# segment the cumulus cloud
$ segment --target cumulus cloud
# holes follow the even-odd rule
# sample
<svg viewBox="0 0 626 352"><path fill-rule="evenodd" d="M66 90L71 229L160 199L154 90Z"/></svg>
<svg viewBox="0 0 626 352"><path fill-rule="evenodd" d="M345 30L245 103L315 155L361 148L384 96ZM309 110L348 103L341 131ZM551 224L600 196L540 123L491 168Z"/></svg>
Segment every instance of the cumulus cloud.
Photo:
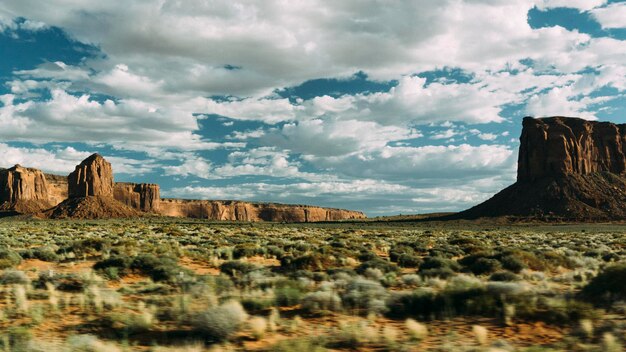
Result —
<svg viewBox="0 0 626 352"><path fill-rule="evenodd" d="M510 147L502 145L484 145L474 146L467 144L460 145L407 147L392 147L388 146L369 153L332 157L305 156L305 159L317 166L347 177L364 177L399 182L409 182L431 180L438 182L445 180L455 180L459 182L485 177L489 175L512 175L515 169L514 154Z"/></svg>
<svg viewBox="0 0 626 352"><path fill-rule="evenodd" d="M590 12L594 18L598 21L603 28L626 28L626 3L615 3L608 6L591 10Z"/></svg>
<svg viewBox="0 0 626 352"><path fill-rule="evenodd" d="M541 9L562 7L573 8L581 10L588 10L604 5L608 0L542 0L538 2L537 6Z"/></svg>
<svg viewBox="0 0 626 352"><path fill-rule="evenodd" d="M481 124L512 122L511 105L530 115L575 115L595 119L603 105L618 95L605 95L603 87L621 93L626 89L626 44L616 37L597 37L558 26L531 29L527 12L535 6L541 10L566 6L588 12L605 28L623 28L622 3L607 5L605 0L451 0L397 1L392 7L375 0L247 1L128 1L123 7L114 2L49 0L5 0L0 3L0 29L38 31L56 25L75 40L93 45L102 51L97 57L86 57L76 65L44 60L39 66L17 70L5 84L11 94L0 95L0 139L39 143L76 141L145 153L151 158L168 161L169 166L151 165L143 169L128 160L114 160L122 170L162 171L167 176L197 177L205 183L235 179L258 180L222 189L207 187L177 188L172 194L271 199L299 202L304 198L334 204L333 193L346 205L361 207L355 200L373 203L369 209L407 211L419 209L457 209L481 199L513 179L515 154L510 145L496 144L504 133L483 131ZM392 87L383 91L336 94L331 90L306 99L280 97L277 92L312 79L352 77L357 71ZM82 151L37 147L32 154L40 157L49 149L48 161L61 165L74 165ZM421 73L443 72L449 68L459 69L467 79L426 79ZM222 163L202 157L201 151L224 148L229 158ZM208 121L215 114L233 119L220 125L227 135L209 140L221 132ZM272 185L271 179L290 180L294 185ZM478 145L456 144L463 140L478 140Z"/></svg>
<svg viewBox="0 0 626 352"><path fill-rule="evenodd" d="M5 143L0 143L0 155L2 155L2 164L0 167L7 168L17 164L27 167L33 167L49 173L66 175L73 171L75 166L94 152L78 150L71 147L60 148L20 147L11 146ZM158 166L153 162L123 157L116 156L104 155L111 164L116 173L132 175L137 176L151 171Z"/></svg>

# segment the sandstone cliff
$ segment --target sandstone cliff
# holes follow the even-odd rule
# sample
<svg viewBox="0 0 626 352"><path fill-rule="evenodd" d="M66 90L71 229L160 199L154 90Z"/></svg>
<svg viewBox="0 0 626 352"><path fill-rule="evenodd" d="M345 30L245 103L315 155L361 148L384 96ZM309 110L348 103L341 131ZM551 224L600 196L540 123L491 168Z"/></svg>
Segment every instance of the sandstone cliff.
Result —
<svg viewBox="0 0 626 352"><path fill-rule="evenodd" d="M68 198L68 180L67 176L62 176L50 174L44 174L47 182L48 188L48 195L51 205L56 205L60 203L64 200Z"/></svg>
<svg viewBox="0 0 626 352"><path fill-rule="evenodd" d="M366 218L363 213L355 211L300 205L290 205L271 203L256 203L236 201L201 200L162 199L160 205L158 213L165 216L199 218L204 219L238 221L263 221L286 222L308 222L331 221Z"/></svg>
<svg viewBox="0 0 626 352"><path fill-rule="evenodd" d="M506 216L552 220L603 220L626 219L626 179L624 175L626 168L626 125L618 125L607 122L587 121L579 118L555 117L537 119L524 117L519 149L517 182L503 190L485 202L447 218L470 218Z"/></svg>
<svg viewBox="0 0 626 352"><path fill-rule="evenodd" d="M569 174L587 174L599 172L607 172L617 174L623 174L626 170L626 125L618 125L608 122L601 122L589 121L577 118L554 117L541 119L535 119L528 117L523 120L523 130L520 139L520 145L518 167L518 181L532 181L548 176L561 176Z"/></svg>
<svg viewBox="0 0 626 352"><path fill-rule="evenodd" d="M114 189L113 174L111 164L98 154L93 154L75 167L75 171L69 174L68 179L68 194L69 198L75 198L91 196L113 196L113 187Z"/></svg>
<svg viewBox="0 0 626 352"><path fill-rule="evenodd" d="M0 170L0 210L9 211L14 211L22 213L34 213L51 207L48 194L48 186L44 174L39 170L30 168L26 168L16 164L13 168Z"/></svg>
<svg viewBox="0 0 626 352"><path fill-rule="evenodd" d="M111 164L98 154L93 154L78 165L72 173L67 177L68 191L69 198L60 203L52 209L47 211L44 215L51 218L65 218L86 219L109 218L124 218L140 216L142 214L135 209L115 199L114 198L114 190L113 173ZM61 184L61 178L58 183Z"/></svg>
<svg viewBox="0 0 626 352"><path fill-rule="evenodd" d="M117 182L114 187L114 198L119 201L133 208L146 212L157 212L160 202L160 189L158 184L147 184L143 183L139 184Z"/></svg>
<svg viewBox="0 0 626 352"><path fill-rule="evenodd" d="M46 174L38 170L23 168L19 166L9 169L0 169L0 212L35 214L52 218L74 218L81 219L133 217L148 213L177 217L189 217L216 220L298 222L330 221L365 218L363 213L345 210L296 205L226 201L160 199L160 188L157 184L114 183L111 165L101 155L95 154L80 163L68 177Z"/></svg>

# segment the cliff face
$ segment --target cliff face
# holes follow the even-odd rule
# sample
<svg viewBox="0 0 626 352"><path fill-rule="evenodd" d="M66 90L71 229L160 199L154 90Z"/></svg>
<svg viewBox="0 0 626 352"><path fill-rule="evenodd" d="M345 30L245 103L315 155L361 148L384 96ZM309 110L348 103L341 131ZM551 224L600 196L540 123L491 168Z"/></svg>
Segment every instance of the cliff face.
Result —
<svg viewBox="0 0 626 352"><path fill-rule="evenodd" d="M114 198L119 201L133 208L146 212L155 212L158 210L160 202L160 189L159 185L153 184L144 184L127 183L117 182L114 187Z"/></svg>
<svg viewBox="0 0 626 352"><path fill-rule="evenodd" d="M23 168L18 165L10 169L0 169L0 212L32 214L53 218L73 218L82 219L134 217L147 213L154 213L167 216L199 218L215 220L250 221L303 222L328 221L365 218L361 212L307 206L231 201L161 199L159 184L114 183L111 165L100 155L94 154L79 164L68 177L45 174L38 170Z"/></svg>
<svg viewBox="0 0 626 352"><path fill-rule="evenodd" d="M520 145L518 165L518 181L533 181L548 176L558 177L568 174L579 174L583 175L599 172L607 172L615 174L623 174L626 170L626 125L618 125L608 122L602 122L588 121L576 118L555 117L540 119L526 117L523 122L523 130L520 139Z"/></svg>
<svg viewBox="0 0 626 352"><path fill-rule="evenodd" d="M114 189L113 174L111 164L98 154L93 154L76 167L74 172L70 173L68 177L68 194L69 198L76 198L92 196L113 196L113 187Z"/></svg>
<svg viewBox="0 0 626 352"><path fill-rule="evenodd" d="M520 141L517 182L498 193L490 199L472 208L452 216L452 218L470 218L508 216L554 220L605 220L626 219L626 125L618 125L608 122L587 121L579 118L555 117L537 119L526 117L523 121L523 128Z"/></svg>
<svg viewBox="0 0 626 352"><path fill-rule="evenodd" d="M29 168L25 168L16 164L13 168L0 170L0 204L3 210L14 210L20 212L36 212L51 207L48 195L48 187L45 176L40 170Z"/></svg>
<svg viewBox="0 0 626 352"><path fill-rule="evenodd" d="M48 195L51 205L56 205L60 203L64 200L68 198L68 176L63 176L48 174L44 174L47 182L48 188Z"/></svg>
<svg viewBox="0 0 626 352"><path fill-rule="evenodd" d="M264 221L287 222L306 222L329 221L366 218L362 212L325 208L301 205L289 205L269 203L256 203L232 201L191 200L171 199L162 199L160 205L158 213L165 216L199 218L217 220L240 221Z"/></svg>

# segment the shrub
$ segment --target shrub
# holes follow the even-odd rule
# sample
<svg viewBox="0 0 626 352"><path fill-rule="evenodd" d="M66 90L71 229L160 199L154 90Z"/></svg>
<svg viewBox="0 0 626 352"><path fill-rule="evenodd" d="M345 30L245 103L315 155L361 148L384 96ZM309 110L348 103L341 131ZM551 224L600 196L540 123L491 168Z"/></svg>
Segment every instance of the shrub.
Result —
<svg viewBox="0 0 626 352"><path fill-rule="evenodd" d="M86 352L118 352L122 351L118 347L111 343L109 343L99 340L96 336L90 335L75 335L69 337L68 340L69 350L73 351Z"/></svg>
<svg viewBox="0 0 626 352"><path fill-rule="evenodd" d="M486 275L491 274L501 269L501 265L499 261L495 259L487 258L482 257L477 259L470 267L470 271L476 275Z"/></svg>
<svg viewBox="0 0 626 352"><path fill-rule="evenodd" d="M393 272L398 272L398 267L392 263L382 259L378 258L373 260L368 261L361 264L356 268L356 272L360 274L364 274L367 270L371 268L378 269L384 273Z"/></svg>
<svg viewBox="0 0 626 352"><path fill-rule="evenodd" d="M349 282L342 297L342 301L346 308L360 310L366 313L382 313L386 311L385 301L388 295L387 291L379 282L360 278L358 278Z"/></svg>
<svg viewBox="0 0 626 352"><path fill-rule="evenodd" d="M331 266L335 263L334 259L327 255L313 254L309 254L301 256L295 258L288 256L281 258L281 268L291 271L299 270L318 271L322 271Z"/></svg>
<svg viewBox="0 0 626 352"><path fill-rule="evenodd" d="M508 271L500 271L492 274L489 279L491 281L518 281L520 280L519 276L512 272Z"/></svg>
<svg viewBox="0 0 626 352"><path fill-rule="evenodd" d="M37 259L48 262L57 262L61 259L59 255L49 247L39 247L32 250L32 256L36 259Z"/></svg>
<svg viewBox="0 0 626 352"><path fill-rule="evenodd" d="M514 273L518 273L527 268L527 265L518 257L514 255L507 255L500 258L500 261L504 269L506 269Z"/></svg>
<svg viewBox="0 0 626 352"><path fill-rule="evenodd" d="M134 258L130 266L131 269L136 270L148 276L153 280L157 282L161 281L174 282L180 279L182 274L191 275L191 271L183 268L178 265L175 259L168 257L161 258L150 254L143 254L145 255L140 255Z"/></svg>
<svg viewBox="0 0 626 352"><path fill-rule="evenodd" d="M227 261L220 265L220 271L225 274L231 276L238 276L247 274L256 269L255 265L246 262L240 261Z"/></svg>
<svg viewBox="0 0 626 352"><path fill-rule="evenodd" d="M618 300L626 300L626 263L621 263L606 267L603 271L589 282L583 289L581 293L583 297L590 301L597 302L612 302Z"/></svg>
<svg viewBox="0 0 626 352"><path fill-rule="evenodd" d="M337 294L333 292L323 291L318 291L307 294L303 297L302 302L302 308L306 311L310 313L317 313L325 311L341 311L341 298Z"/></svg>
<svg viewBox="0 0 626 352"><path fill-rule="evenodd" d="M9 268L16 266L20 264L22 260L21 256L16 252L10 249L6 248L0 248L0 269L4 269Z"/></svg>
<svg viewBox="0 0 626 352"><path fill-rule="evenodd" d="M5 270L0 277L0 283L4 285L21 284L26 284L30 281L24 272L16 270Z"/></svg>
<svg viewBox="0 0 626 352"><path fill-rule="evenodd" d="M40 273L38 278L35 283L35 287L42 289L46 288L47 283L51 284L57 289L61 291L72 292L82 292L89 284L88 280L75 274L67 273L69 274L55 273L49 271Z"/></svg>
<svg viewBox="0 0 626 352"><path fill-rule="evenodd" d="M230 301L217 307L211 308L194 316L192 320L192 325L195 330L203 335L204 338L210 341L222 341L227 339L239 330L247 318L247 314L241 304L235 301Z"/></svg>
<svg viewBox="0 0 626 352"><path fill-rule="evenodd" d="M278 284L274 290L275 298L275 304L280 307L286 307L293 306L299 304L301 299L304 294L298 283L293 281L286 281Z"/></svg>
<svg viewBox="0 0 626 352"><path fill-rule="evenodd" d="M423 262L421 258L415 255L407 254L402 254L397 258L397 262L398 266L406 268L415 268L419 267L422 262Z"/></svg>
<svg viewBox="0 0 626 352"><path fill-rule="evenodd" d="M419 267L420 270L437 269L449 269L453 271L458 271L460 268L459 264L453 260L441 257L434 256L436 257L427 257L424 261Z"/></svg>
<svg viewBox="0 0 626 352"><path fill-rule="evenodd" d="M132 258L125 256L116 256L96 262L93 267L93 268L105 277L109 279L117 280L121 277L125 276L128 272L132 263Z"/></svg>

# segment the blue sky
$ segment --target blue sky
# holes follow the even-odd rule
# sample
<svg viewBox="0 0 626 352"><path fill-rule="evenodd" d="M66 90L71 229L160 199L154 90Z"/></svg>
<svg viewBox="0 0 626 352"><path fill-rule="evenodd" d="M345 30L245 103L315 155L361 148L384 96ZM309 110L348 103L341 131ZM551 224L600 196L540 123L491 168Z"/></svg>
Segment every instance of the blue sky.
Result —
<svg viewBox="0 0 626 352"><path fill-rule="evenodd" d="M446 0L381 2L376 0L257 2L232 0L126 1L2 0L0 12L0 168L18 163L58 174L68 174L80 160L97 151L113 162L117 181L158 182L167 197L250 200L319 205L363 210L370 216L461 210L480 202L514 181L520 125L522 117L561 115L626 123L626 2L598 0Z"/></svg>

